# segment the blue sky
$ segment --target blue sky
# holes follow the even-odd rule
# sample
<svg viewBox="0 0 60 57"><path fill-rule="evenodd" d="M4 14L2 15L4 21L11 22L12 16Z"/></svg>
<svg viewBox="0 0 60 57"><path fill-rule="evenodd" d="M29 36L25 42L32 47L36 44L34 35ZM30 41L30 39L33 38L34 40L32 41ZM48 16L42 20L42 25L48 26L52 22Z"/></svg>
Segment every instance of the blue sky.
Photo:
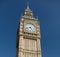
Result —
<svg viewBox="0 0 60 57"><path fill-rule="evenodd" d="M0 0L0 57L15 57L16 55L16 29L17 31L18 22L20 18L21 14L23 14L24 10L26 9L27 3L29 1L31 10L34 12L34 16L38 16L40 22L41 30L41 40L42 54L43 57L60 57L60 1L58 0L10 0L11 1L7 0Z"/></svg>

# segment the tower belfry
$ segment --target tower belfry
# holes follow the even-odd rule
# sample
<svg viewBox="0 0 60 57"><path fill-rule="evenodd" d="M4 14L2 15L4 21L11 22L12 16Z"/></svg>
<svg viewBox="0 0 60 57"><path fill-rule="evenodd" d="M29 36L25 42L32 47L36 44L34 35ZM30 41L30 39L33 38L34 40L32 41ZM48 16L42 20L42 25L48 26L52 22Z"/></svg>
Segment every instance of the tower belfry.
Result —
<svg viewBox="0 0 60 57"><path fill-rule="evenodd" d="M27 8L25 9L24 14L20 19L19 24L17 31L17 35L16 39L17 37L16 46L16 57L41 57L41 49L40 38L41 40L40 31L40 25L38 19L34 17L33 13L29 7L29 4L27 4Z"/></svg>

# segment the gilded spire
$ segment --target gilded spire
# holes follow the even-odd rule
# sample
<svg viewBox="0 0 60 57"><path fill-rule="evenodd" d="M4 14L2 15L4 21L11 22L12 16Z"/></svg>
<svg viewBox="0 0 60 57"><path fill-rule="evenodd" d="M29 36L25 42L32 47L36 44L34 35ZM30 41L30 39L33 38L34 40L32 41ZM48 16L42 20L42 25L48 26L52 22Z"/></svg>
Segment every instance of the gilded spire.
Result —
<svg viewBox="0 0 60 57"><path fill-rule="evenodd" d="M33 14L29 7L29 3L27 1L27 8L25 9L25 13L23 14L30 16L34 15Z"/></svg>
<svg viewBox="0 0 60 57"><path fill-rule="evenodd" d="M29 7L29 2L27 2L27 9L31 9Z"/></svg>

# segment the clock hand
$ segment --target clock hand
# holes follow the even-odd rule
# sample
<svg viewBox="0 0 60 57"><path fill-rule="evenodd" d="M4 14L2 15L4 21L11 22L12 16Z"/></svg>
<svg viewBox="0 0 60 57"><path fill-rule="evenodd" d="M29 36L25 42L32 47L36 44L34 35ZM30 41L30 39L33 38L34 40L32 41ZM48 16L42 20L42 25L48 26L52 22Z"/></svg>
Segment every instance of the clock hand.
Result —
<svg viewBox="0 0 60 57"><path fill-rule="evenodd" d="M30 26L29 28L32 30L32 28Z"/></svg>
<svg viewBox="0 0 60 57"><path fill-rule="evenodd" d="M30 26L29 28L31 28Z"/></svg>

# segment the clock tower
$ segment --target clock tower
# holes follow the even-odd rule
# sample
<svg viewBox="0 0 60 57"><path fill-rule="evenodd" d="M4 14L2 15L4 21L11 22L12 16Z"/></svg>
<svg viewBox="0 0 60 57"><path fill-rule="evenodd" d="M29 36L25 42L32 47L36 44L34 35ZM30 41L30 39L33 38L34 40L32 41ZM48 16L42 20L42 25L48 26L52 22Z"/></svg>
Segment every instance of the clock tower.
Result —
<svg viewBox="0 0 60 57"><path fill-rule="evenodd" d="M28 4L27 7L24 12L23 16L21 16L18 27L17 31L17 35L16 39L17 37L16 46L16 57L42 57L41 54L41 49L40 38L41 40L40 31L40 25L38 19L34 17L33 13L30 9Z"/></svg>

